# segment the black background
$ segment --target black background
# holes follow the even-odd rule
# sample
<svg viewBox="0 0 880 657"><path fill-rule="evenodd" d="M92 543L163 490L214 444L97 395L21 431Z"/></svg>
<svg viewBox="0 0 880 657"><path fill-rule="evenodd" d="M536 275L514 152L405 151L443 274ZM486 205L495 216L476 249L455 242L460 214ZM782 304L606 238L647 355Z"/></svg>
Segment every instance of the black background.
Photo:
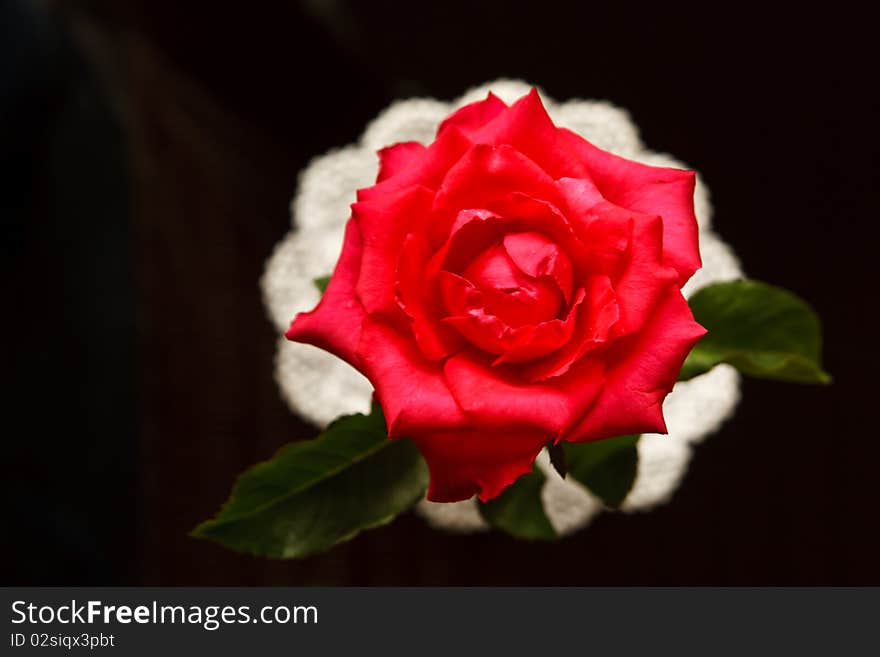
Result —
<svg viewBox="0 0 880 657"><path fill-rule="evenodd" d="M877 476L880 446L873 421L877 388L877 155L876 38L870 21L838 4L822 13L706 3L695 9L678 3L415 3L319 1L259 3L87 2L42 3L2 0L0 78L3 348L4 524L5 584L880 584ZM700 448L672 503L645 515L603 514L589 529L557 544L524 544L496 534L466 537L437 533L411 515L306 562L270 562L239 556L185 534L223 502L236 474L289 440L313 433L286 410L272 381L273 332L262 307L257 282L266 257L285 231L297 173L311 157L355 140L367 122L395 98L422 94L450 100L471 86L505 75L540 84L553 98L604 98L630 110L649 148L674 154L701 172L712 191L716 229L737 251L748 275L794 290L813 304L826 324L825 364L836 380L825 389L746 380L737 416Z"/></svg>

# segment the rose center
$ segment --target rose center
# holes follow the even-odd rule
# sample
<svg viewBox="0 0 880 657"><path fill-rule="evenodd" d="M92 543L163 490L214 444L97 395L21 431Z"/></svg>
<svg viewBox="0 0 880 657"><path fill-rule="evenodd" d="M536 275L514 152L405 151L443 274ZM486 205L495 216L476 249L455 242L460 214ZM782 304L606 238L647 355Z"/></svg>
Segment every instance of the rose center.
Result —
<svg viewBox="0 0 880 657"><path fill-rule="evenodd" d="M548 277L535 278L525 273L513 262L503 245L499 243L489 248L472 261L463 273L463 277L470 281L482 293L485 311L496 316L513 329L525 325L534 325L557 318L563 307L563 297L557 284Z"/></svg>

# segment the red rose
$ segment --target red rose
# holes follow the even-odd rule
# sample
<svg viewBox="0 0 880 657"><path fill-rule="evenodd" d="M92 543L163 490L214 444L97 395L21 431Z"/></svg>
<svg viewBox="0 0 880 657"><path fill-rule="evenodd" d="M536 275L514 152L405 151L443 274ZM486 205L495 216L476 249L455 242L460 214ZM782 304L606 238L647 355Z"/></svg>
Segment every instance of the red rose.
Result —
<svg viewBox="0 0 880 657"><path fill-rule="evenodd" d="M592 441L628 433L665 432L661 403L674 384L685 356L705 331L695 321L679 289L700 265L697 225L693 210L694 172L646 166L604 152L571 131L553 126L535 90L509 107L493 95L454 112L441 125L430 147L413 142L396 144L379 152L380 168L376 185L359 191L346 230L342 253L324 296L314 311L296 316L286 337L318 346L346 360L370 379L384 412L391 438L412 437L430 468L429 500L454 502L477 494L486 501L529 470L539 450L550 441Z"/></svg>

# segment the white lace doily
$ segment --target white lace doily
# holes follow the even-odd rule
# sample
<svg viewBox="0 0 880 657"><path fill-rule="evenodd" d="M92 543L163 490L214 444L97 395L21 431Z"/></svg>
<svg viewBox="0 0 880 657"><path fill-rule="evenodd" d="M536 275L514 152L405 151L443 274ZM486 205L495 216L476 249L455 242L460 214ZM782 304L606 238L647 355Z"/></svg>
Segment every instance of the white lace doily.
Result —
<svg viewBox="0 0 880 657"><path fill-rule="evenodd" d="M500 80L476 87L450 103L429 99L414 99L395 102L368 125L359 142L315 158L301 174L292 205L292 229L275 248L261 281L265 305L279 335L275 374L284 399L292 411L321 427L342 414L369 411L372 387L362 375L340 359L312 346L287 341L282 335L297 312L312 310L320 298L312 280L330 274L341 251L343 232L357 189L374 184L378 169L377 150L399 141L431 142L442 119L462 105L485 98L489 89L509 104L528 92L532 85L513 80ZM739 398L739 376L733 368L722 364L704 375L677 384L663 405L669 435L645 434L638 443L639 461L635 483L621 508L625 511L647 510L670 499L688 467L692 447L714 431L733 413ZM646 164L686 168L671 156L646 150L628 113L604 101L573 100L558 104L542 92L542 99L555 124L573 130L603 149ZM604 508L602 502L570 478L564 480L554 473L543 451L537 464L549 475L541 496L553 527L563 536L585 526ZM708 191L698 174L695 195L703 266L684 287L685 296L710 283L743 277L733 250L711 230L711 210ZM473 500L443 504L422 501L416 509L432 526L453 531L475 531L487 528Z"/></svg>

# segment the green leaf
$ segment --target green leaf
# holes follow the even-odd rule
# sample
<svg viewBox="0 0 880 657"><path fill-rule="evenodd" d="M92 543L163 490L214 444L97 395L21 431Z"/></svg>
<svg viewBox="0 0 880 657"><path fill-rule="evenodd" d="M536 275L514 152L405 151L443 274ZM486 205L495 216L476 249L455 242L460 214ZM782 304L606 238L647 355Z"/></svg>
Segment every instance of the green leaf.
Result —
<svg viewBox="0 0 880 657"><path fill-rule="evenodd" d="M638 462L637 443L640 435L627 435L618 437L586 443L563 443L568 467L568 473L609 506L616 508L624 501L635 480Z"/></svg>
<svg viewBox="0 0 880 657"><path fill-rule="evenodd" d="M685 361L679 379L684 380L705 372L720 363L728 363L743 373L755 377L803 383L830 383L831 377L821 369L821 321L807 303L788 291L758 281L740 280L711 285L696 292L689 301L695 319L708 330Z"/></svg>
<svg viewBox="0 0 880 657"><path fill-rule="evenodd" d="M313 283L318 290L323 294L326 290L332 276L328 276L324 276L313 279Z"/></svg>
<svg viewBox="0 0 880 657"><path fill-rule="evenodd" d="M384 525L417 502L426 490L428 477L427 468L414 444L406 439L389 440L382 411L375 407L369 417L359 414L340 418L315 439L286 445L270 460L256 465L241 475L228 500L215 518L199 525L193 532L194 536L212 539L233 549L257 555L281 558L301 557L324 551L336 544L350 539L362 530Z"/></svg>
<svg viewBox="0 0 880 657"><path fill-rule="evenodd" d="M522 476L509 486L499 495L486 503L479 502L480 513L489 525L518 538L530 540L552 540L558 537L544 510L540 494L546 478L541 471L534 467L533 472Z"/></svg>

